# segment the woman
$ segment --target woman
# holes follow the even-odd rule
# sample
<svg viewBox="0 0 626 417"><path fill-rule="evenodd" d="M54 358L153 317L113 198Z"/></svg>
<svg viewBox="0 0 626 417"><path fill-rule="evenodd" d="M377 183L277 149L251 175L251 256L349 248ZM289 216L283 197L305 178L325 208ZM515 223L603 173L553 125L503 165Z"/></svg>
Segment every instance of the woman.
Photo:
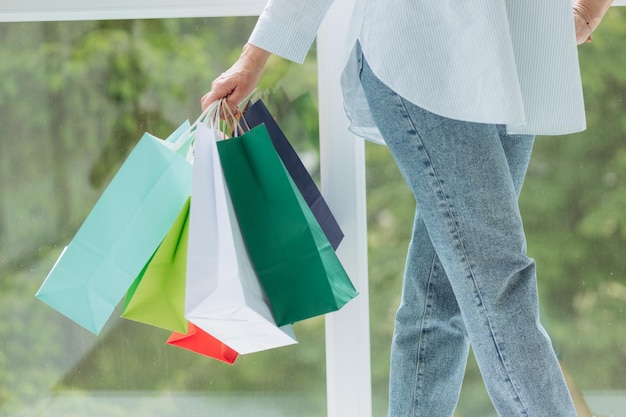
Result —
<svg viewBox="0 0 626 417"><path fill-rule="evenodd" d="M347 61L342 80L345 107L353 133L387 145L416 198L417 207L406 266L401 303L396 318L391 357L389 416L453 416L471 343L491 400L500 416L573 417L577 415L549 339L539 322L535 262L526 256L526 243L517 201L530 156L535 134L565 134L585 129L585 121L576 45L588 40L611 3L607 0L580 0L572 10L570 0L460 0L356 0L347 43ZM213 82L211 91L202 98L203 108L223 97L232 109L253 90L271 53L301 63L332 0L269 0L238 62Z"/></svg>

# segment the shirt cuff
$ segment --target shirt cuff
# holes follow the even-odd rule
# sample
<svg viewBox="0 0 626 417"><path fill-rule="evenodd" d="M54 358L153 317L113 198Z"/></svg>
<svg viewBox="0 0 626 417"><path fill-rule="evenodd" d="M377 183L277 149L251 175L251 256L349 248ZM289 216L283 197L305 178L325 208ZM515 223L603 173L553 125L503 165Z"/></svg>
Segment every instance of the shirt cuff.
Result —
<svg viewBox="0 0 626 417"><path fill-rule="evenodd" d="M298 63L302 63L315 38L318 30L333 0L308 0L304 1L288 0L270 0L258 20L248 42L256 46L287 59Z"/></svg>

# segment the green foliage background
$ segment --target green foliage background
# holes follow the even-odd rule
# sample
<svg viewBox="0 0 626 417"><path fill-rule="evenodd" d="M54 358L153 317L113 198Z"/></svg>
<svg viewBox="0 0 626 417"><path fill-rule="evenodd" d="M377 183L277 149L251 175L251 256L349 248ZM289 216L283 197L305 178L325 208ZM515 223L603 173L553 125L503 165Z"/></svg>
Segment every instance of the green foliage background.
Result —
<svg viewBox="0 0 626 417"><path fill-rule="evenodd" d="M282 393L302 398L298 415L325 415L324 331L322 318L297 324L299 345L242 357L232 367L164 344L167 332L121 319L112 320L100 337L93 336L34 299L34 295L63 246L67 244L114 173L145 130L163 138L185 119L195 119L199 113L199 100L213 79L234 61L254 24L255 18L224 18L216 19L190 19L0 24L0 235L0 416L38 406L48 396L107 391L200 392L211 394ZM626 9L611 9L592 44L579 47L588 115L588 130L575 136L538 138L521 201L531 256L537 259L544 320L564 363L582 390L626 390L626 331L624 327L626 208L626 56L622 46L626 37ZM375 415L385 415L389 346L415 204L384 146L366 144L367 169L372 361ZM263 97L315 176L318 170L315 48L302 66L273 57L256 94ZM476 367L471 360L459 409L464 416L486 416L491 409Z"/></svg>

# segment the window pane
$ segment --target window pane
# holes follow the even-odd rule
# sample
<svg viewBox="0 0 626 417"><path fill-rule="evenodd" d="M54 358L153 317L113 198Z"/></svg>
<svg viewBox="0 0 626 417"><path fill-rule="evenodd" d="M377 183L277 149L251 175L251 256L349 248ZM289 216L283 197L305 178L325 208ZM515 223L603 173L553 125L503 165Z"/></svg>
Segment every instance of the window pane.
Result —
<svg viewBox="0 0 626 417"><path fill-rule="evenodd" d="M582 133L565 137L539 137L537 141L521 200L528 240L529 255L537 260L543 321L576 388L581 391L595 415L623 415L626 405L626 335L624 308L626 299L626 163L626 70L626 55L622 52L626 33L626 9L618 7L611 9L594 36L593 43L579 47L589 129ZM415 206L412 197L384 147L367 144L367 170L372 342L374 397L374 415L384 415L387 405L388 358L395 310L398 305L403 267ZM457 414L464 417L482 417L495 416L474 360L471 356ZM583 412L581 404L578 415L590 415Z"/></svg>
<svg viewBox="0 0 626 417"><path fill-rule="evenodd" d="M135 416L245 416L320 416L326 414L323 319L311 319L293 326L300 344L241 357L231 366L166 344L167 331L119 318L119 309L97 338L33 297L63 248L67 245L114 174L144 132L163 138L186 119L194 120L200 113L199 101L213 79L236 59L254 24L256 18L215 18L207 19L184 19L0 24L0 144L0 415L19 416ZM317 108L315 60L301 66L278 59L271 60L257 95L263 97L312 173L318 173Z"/></svg>

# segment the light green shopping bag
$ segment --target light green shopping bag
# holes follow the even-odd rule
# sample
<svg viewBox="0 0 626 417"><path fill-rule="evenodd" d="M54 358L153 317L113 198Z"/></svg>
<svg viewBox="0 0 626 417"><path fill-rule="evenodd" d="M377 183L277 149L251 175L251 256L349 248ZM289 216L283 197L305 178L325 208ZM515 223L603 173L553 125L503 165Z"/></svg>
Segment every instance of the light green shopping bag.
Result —
<svg viewBox="0 0 626 417"><path fill-rule="evenodd" d="M185 283L189 226L189 210L190 204L188 199L167 235L149 262L128 291L122 317L175 332L183 333L187 332L187 321L184 316L185 298Z"/></svg>
<svg viewBox="0 0 626 417"><path fill-rule="evenodd" d="M118 304L163 240L191 192L192 165L181 153L185 152L192 135L186 134L190 124L186 122L165 141L146 133L131 152L69 244L62 253L35 296L58 311L95 334L99 333Z"/></svg>

